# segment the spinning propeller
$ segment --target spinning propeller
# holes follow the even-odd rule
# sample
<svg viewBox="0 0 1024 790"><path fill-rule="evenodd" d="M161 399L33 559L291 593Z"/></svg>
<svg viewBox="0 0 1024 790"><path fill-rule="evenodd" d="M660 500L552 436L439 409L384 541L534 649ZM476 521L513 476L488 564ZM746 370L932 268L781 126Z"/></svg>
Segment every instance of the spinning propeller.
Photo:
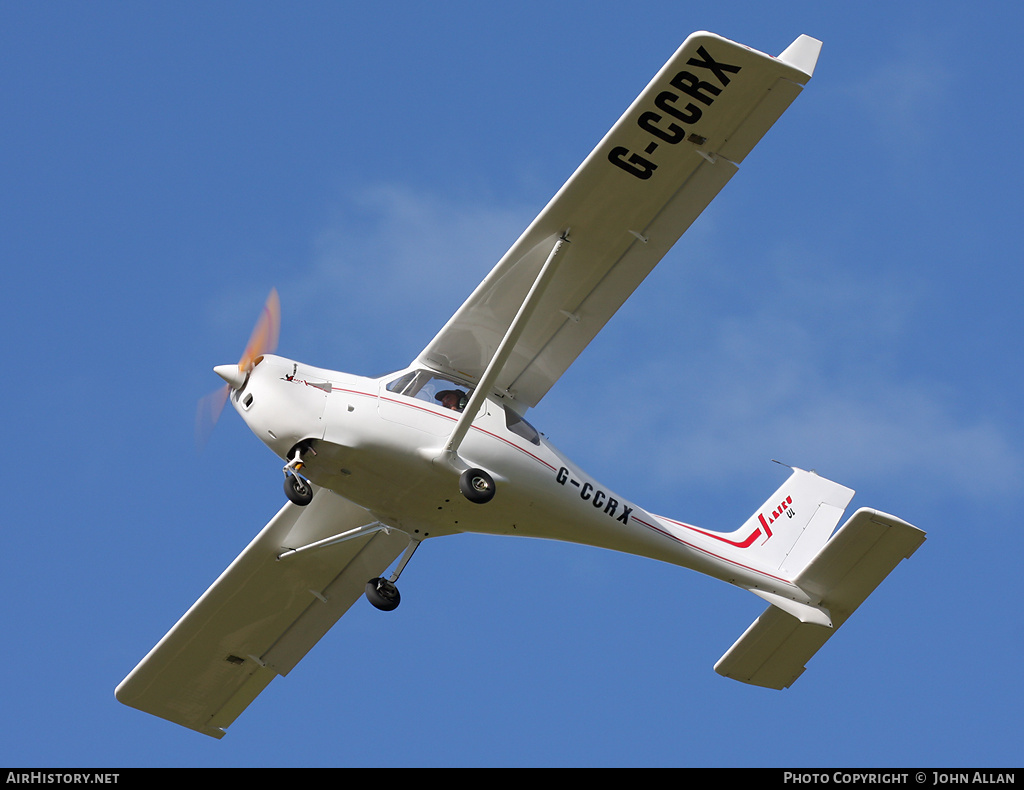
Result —
<svg viewBox="0 0 1024 790"><path fill-rule="evenodd" d="M280 302L276 289L272 289L241 357L237 365L220 365L213 369L227 383L221 388L204 397L199 402L196 420L196 432L197 448L201 450L205 445L214 426L219 418L232 389L238 389L243 386L257 358L264 354L272 353L276 349L279 337L280 323Z"/></svg>

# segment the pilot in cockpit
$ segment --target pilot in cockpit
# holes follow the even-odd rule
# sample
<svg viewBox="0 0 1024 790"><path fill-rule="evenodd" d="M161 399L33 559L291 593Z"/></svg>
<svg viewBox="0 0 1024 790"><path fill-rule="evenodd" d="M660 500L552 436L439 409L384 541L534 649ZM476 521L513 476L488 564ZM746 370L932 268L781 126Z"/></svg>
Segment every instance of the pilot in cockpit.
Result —
<svg viewBox="0 0 1024 790"><path fill-rule="evenodd" d="M468 394L460 390L453 389L451 390L444 390L435 394L434 398L446 408L462 412L465 408L468 402Z"/></svg>

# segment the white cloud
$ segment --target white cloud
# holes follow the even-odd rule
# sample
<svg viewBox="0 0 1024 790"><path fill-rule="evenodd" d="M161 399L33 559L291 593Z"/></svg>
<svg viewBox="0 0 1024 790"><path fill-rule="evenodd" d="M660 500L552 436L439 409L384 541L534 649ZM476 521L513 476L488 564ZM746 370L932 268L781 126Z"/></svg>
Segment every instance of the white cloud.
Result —
<svg viewBox="0 0 1024 790"><path fill-rule="evenodd" d="M313 260L288 289L296 310L306 310L306 332L310 337L335 338L344 346L334 358L340 366L356 358L362 363L404 365L430 340L522 231L531 215L520 209L479 204L462 204L392 185L371 187L349 196L337 210L334 223L323 230L315 242Z"/></svg>

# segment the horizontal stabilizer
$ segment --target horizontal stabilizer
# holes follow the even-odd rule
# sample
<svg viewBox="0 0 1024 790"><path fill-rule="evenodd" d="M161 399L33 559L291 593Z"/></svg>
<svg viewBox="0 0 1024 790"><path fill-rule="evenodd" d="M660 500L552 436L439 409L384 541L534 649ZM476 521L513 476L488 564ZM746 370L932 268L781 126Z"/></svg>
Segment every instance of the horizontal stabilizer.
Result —
<svg viewBox="0 0 1024 790"><path fill-rule="evenodd" d="M831 613L833 627L799 619L775 605L770 606L747 630L715 665L715 671L724 676L750 684L778 689L787 688L802 674L808 661L898 564L902 559L910 557L926 538L924 532L897 518L869 509L859 509L834 535L795 580L796 584L819 602L819 607Z"/></svg>

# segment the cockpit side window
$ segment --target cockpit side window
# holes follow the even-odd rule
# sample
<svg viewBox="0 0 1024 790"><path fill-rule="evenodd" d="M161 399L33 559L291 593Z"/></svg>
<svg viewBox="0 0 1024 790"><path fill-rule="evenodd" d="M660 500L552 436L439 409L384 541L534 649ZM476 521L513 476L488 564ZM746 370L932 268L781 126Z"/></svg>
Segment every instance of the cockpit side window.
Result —
<svg viewBox="0 0 1024 790"><path fill-rule="evenodd" d="M536 445L540 444L539 432L520 415L507 406L504 406L507 427L510 431Z"/></svg>

